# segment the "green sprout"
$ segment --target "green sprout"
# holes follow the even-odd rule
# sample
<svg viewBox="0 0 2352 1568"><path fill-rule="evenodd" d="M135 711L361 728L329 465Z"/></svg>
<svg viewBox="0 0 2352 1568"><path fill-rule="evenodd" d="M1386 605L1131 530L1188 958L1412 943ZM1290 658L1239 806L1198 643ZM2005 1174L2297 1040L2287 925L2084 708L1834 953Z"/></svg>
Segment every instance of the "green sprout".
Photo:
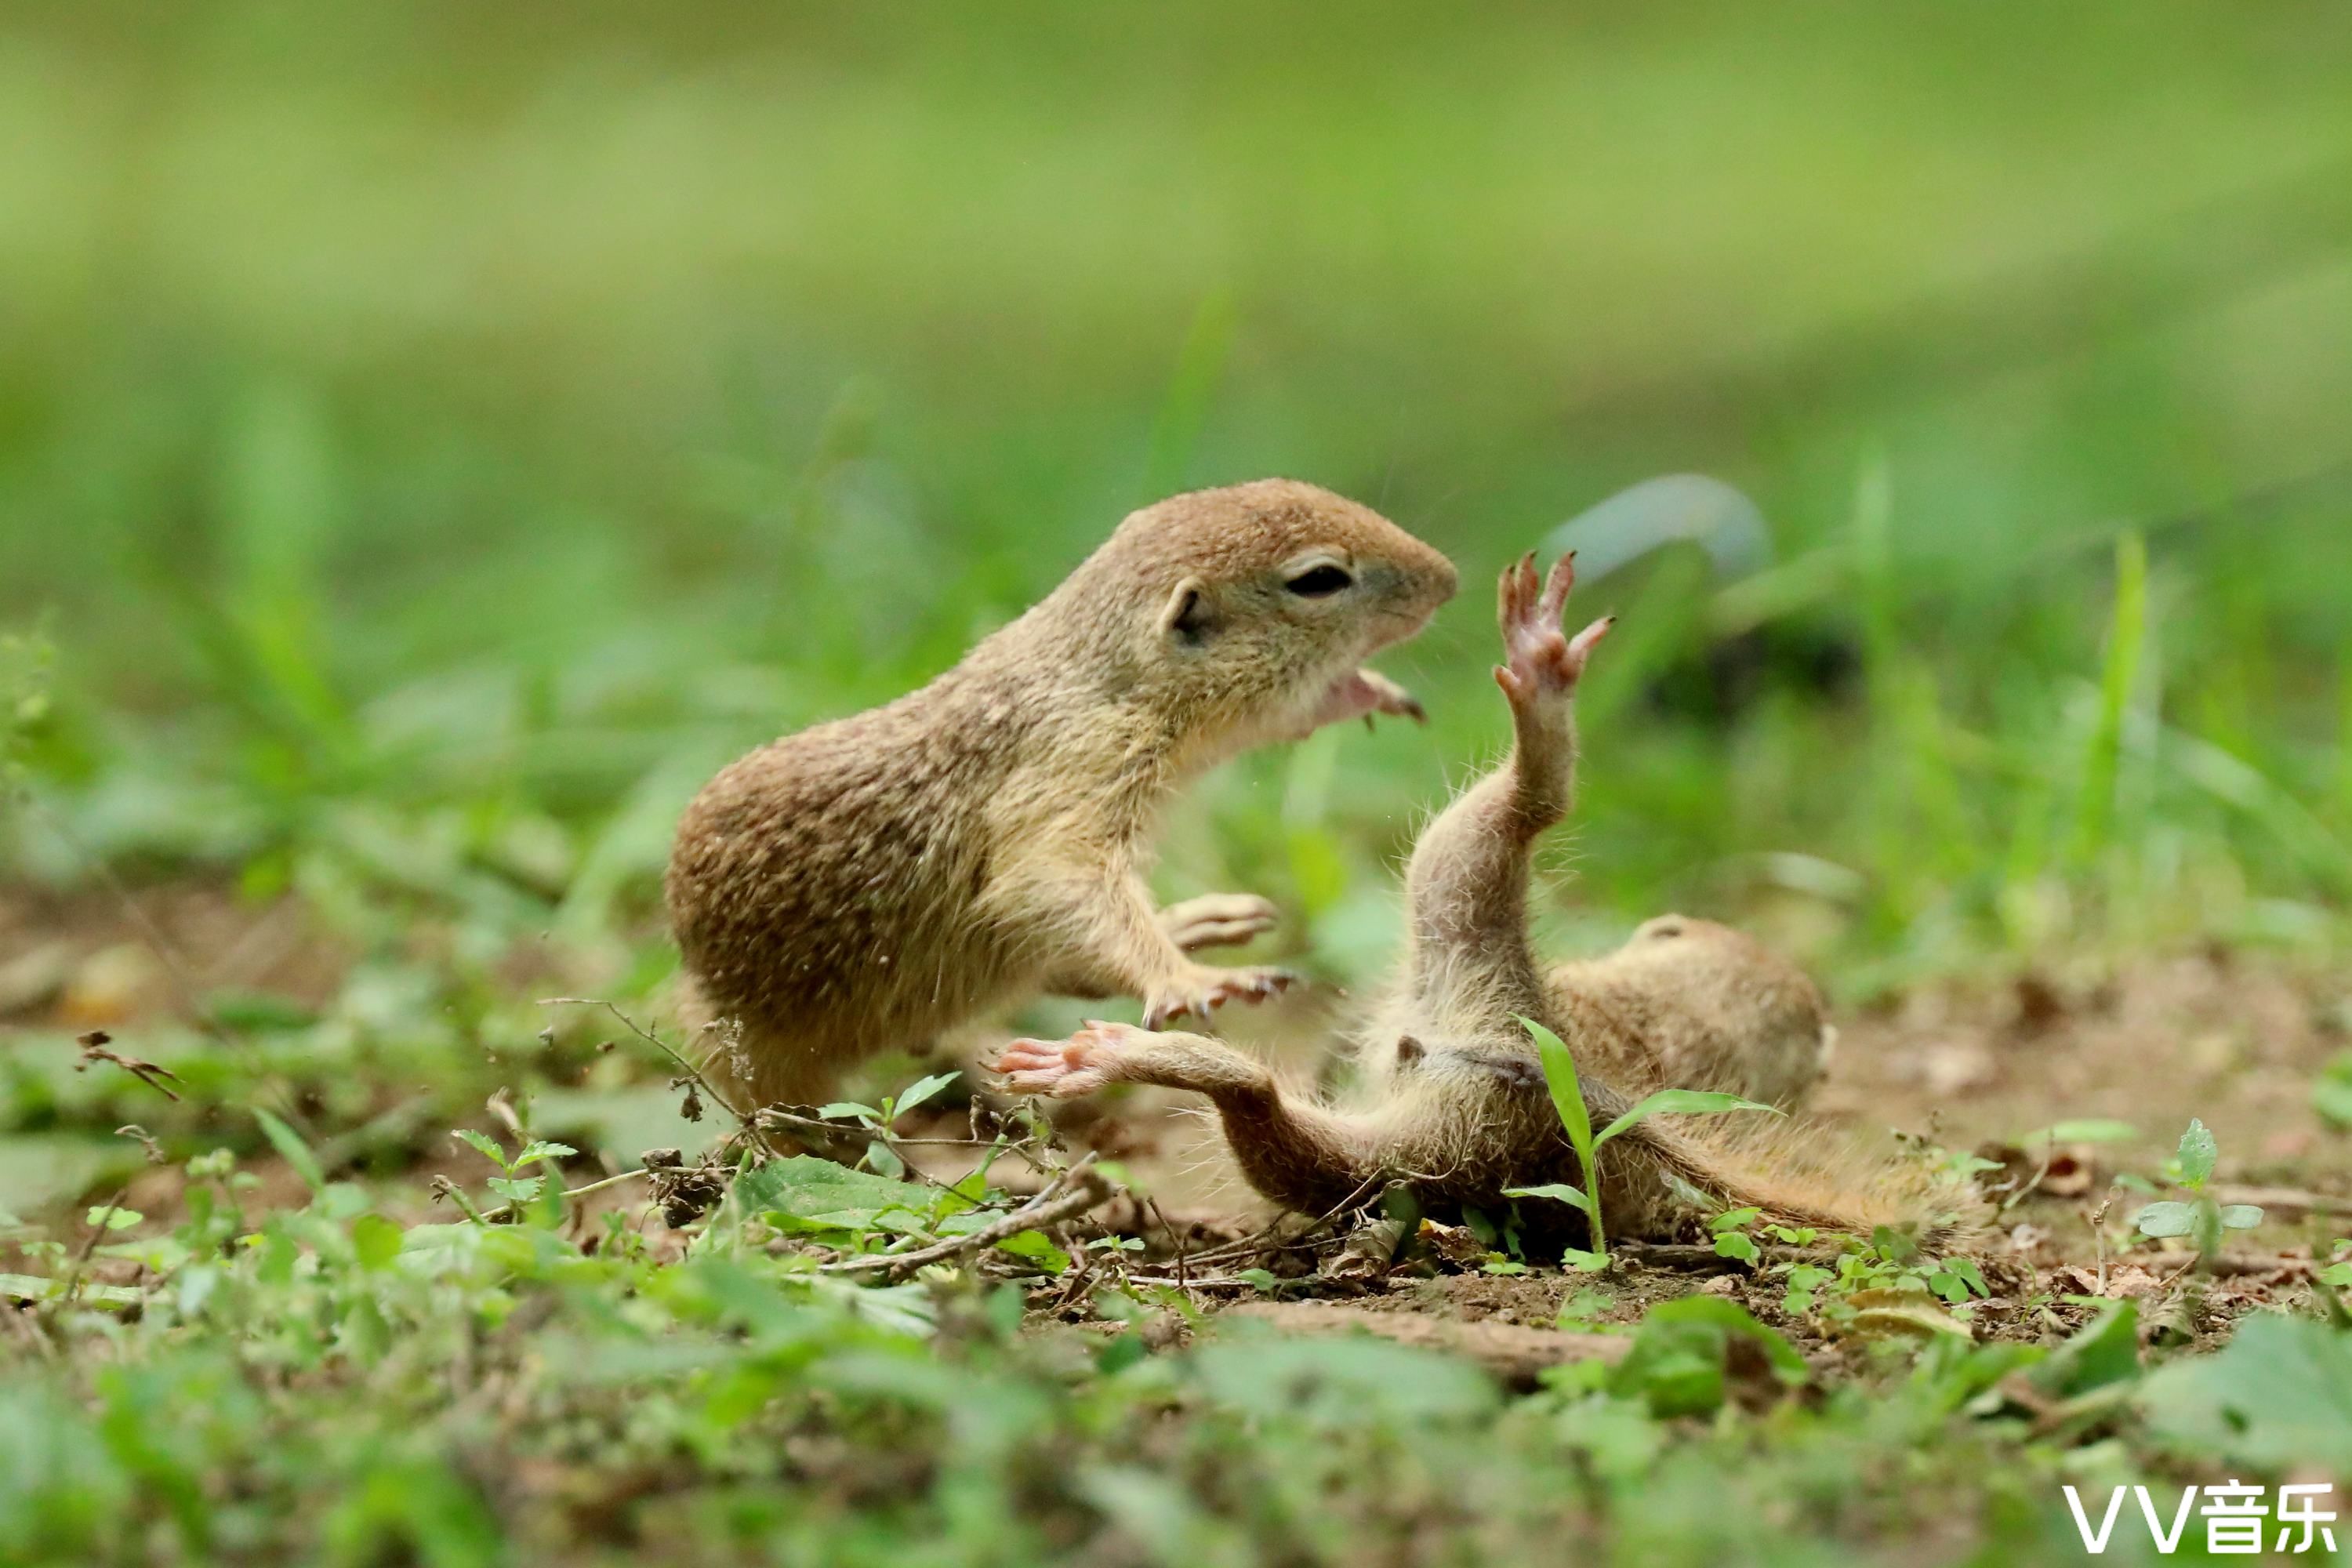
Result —
<svg viewBox="0 0 2352 1568"><path fill-rule="evenodd" d="M1652 1116L1661 1114L1717 1114L1740 1110L1781 1114L1776 1108L1727 1093L1675 1089L1657 1090L1626 1110L1597 1133L1593 1133L1570 1052L1556 1033L1530 1018L1519 1018L1536 1043L1550 1096L1580 1164L1583 1188L1558 1183L1506 1190L1507 1196L1548 1198L1570 1204L1588 1215L1591 1249L1563 1253L1563 1261L1580 1270L1598 1271L1608 1266L1607 1246L1600 1204L1596 1162L1599 1147Z"/></svg>
<svg viewBox="0 0 2352 1568"><path fill-rule="evenodd" d="M545 1174L524 1176L519 1173L527 1166L543 1162L550 1163L578 1152L571 1145L540 1140L526 1141L512 1158L508 1157L499 1141L474 1129L459 1128L454 1133L499 1167L503 1175L488 1179L487 1185L518 1210L540 1199L548 1184Z"/></svg>
<svg viewBox="0 0 2352 1568"><path fill-rule="evenodd" d="M2199 1120L2192 1118L2167 1173L2175 1184L2190 1194L2189 1201L2158 1201L2141 1207L2132 1221L2137 1232L2153 1238L2190 1237L2203 1261L2210 1262L2218 1252L2225 1231L2251 1229L2262 1223L2264 1211L2252 1205L2219 1205L2205 1189L2218 1160L2218 1143L2212 1132Z"/></svg>

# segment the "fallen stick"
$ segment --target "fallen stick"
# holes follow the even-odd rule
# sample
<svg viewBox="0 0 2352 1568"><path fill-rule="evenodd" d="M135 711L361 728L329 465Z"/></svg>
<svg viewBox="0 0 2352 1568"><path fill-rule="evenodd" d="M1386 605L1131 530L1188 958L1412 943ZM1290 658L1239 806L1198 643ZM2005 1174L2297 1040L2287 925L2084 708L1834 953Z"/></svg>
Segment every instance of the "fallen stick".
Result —
<svg viewBox="0 0 2352 1568"><path fill-rule="evenodd" d="M900 1279L924 1267L978 1250L1025 1231L1042 1229L1077 1216L1112 1195L1108 1183L1090 1166L1095 1156L1088 1154L1022 1207L977 1230L908 1253L871 1255L823 1265L821 1272L843 1274L874 1273L893 1280Z"/></svg>

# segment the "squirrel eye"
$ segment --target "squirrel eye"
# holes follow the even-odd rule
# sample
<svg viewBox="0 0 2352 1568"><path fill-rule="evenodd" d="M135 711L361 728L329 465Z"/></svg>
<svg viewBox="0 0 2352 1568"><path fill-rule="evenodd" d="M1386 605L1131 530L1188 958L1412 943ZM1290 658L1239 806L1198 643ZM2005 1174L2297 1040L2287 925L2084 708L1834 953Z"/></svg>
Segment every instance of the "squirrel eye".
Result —
<svg viewBox="0 0 2352 1568"><path fill-rule="evenodd" d="M1346 570L1335 564L1320 563L1288 580L1286 585L1289 592L1303 597L1317 598L1328 596L1352 585L1353 578Z"/></svg>

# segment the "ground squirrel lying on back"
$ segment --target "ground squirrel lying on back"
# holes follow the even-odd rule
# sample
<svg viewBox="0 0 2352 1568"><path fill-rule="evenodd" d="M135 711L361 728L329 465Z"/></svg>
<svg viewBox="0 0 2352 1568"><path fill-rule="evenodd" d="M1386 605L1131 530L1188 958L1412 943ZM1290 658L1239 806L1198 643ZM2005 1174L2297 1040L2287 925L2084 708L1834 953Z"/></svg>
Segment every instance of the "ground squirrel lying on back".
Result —
<svg viewBox="0 0 2352 1568"><path fill-rule="evenodd" d="M1801 973L1724 927L1666 916L1605 959L1540 969L1527 940L1526 900L1532 844L1568 813L1575 758L1572 692L1606 620L1568 639L1559 625L1573 571L1564 560L1539 592L1532 556L1504 574L1499 596L1507 663L1496 670L1517 731L1513 754L1429 826L1409 864L1408 951L1402 978L1375 1014L1361 1058L1370 1089L1363 1110L1344 1113L1286 1094L1265 1066L1217 1039L1095 1024L1065 1042L1014 1041L996 1064L1014 1090L1071 1097L1118 1080L1197 1090L1211 1097L1246 1179L1265 1195L1300 1212L1324 1214L1393 1178L1408 1180L1434 1208L1500 1205L1506 1188L1582 1180L1521 1016L1551 1027L1574 1055L1591 1126L1602 1129L1651 1087L1712 1088L1788 1103L1814 1078L1826 1037L1819 994ZM1874 1225L1918 1221L1930 1240L1951 1197L1893 1163L1850 1157L1817 1129L1748 1114L1644 1120L1603 1147L1599 1163L1604 1220L1612 1235L1658 1236L1674 1230L1695 1187L1726 1208L1756 1205L1776 1221L1869 1234Z"/></svg>
<svg viewBox="0 0 2352 1568"><path fill-rule="evenodd" d="M1159 810L1181 783L1242 751L1350 717L1420 711L1402 688L1360 667L1376 650L1416 635L1457 584L1446 559L1370 510L1304 482L1271 479L1177 496L1134 513L1053 593L928 686L887 706L785 737L734 763L705 787L682 818L665 883L668 911L685 959L689 1020L720 1026L737 1085L758 1102L806 1102L824 1096L843 1067L887 1047L919 1048L958 1021L1043 990L1140 997L1150 1024L1270 994L1288 980L1277 970L1206 967L1188 955L1200 947L1246 941L1272 922L1272 907L1252 896L1214 896L1156 911L1142 877Z"/></svg>

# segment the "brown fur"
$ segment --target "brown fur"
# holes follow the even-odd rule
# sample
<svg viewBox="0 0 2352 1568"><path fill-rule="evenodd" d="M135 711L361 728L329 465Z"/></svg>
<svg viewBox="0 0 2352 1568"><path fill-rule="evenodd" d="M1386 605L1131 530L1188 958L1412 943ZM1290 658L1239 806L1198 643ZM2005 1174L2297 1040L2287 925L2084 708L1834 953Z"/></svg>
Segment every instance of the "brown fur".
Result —
<svg viewBox="0 0 2352 1568"><path fill-rule="evenodd" d="M1464 795L1423 833L1408 868L1410 946L1403 974L1366 1029L1361 1060L1371 1089L1364 1110L1344 1114L1286 1094L1265 1066L1218 1040L1097 1024L1066 1043L1015 1042L999 1064L1014 1088L1066 1096L1120 1080L1197 1089L1212 1098L1246 1179L1268 1198L1302 1212L1323 1213L1390 1177L1405 1179L1439 1205L1498 1205L1507 1187L1582 1182L1521 1016L1545 1024L1570 1047L1596 1132L1654 1086L1711 1088L1793 1104L1816 1077L1827 1037L1819 994L1802 974L1746 937L1714 924L1663 916L1607 958L1539 970L1525 930L1528 862L1534 840L1568 813L1575 749L1570 701L1586 655L1606 629L1603 622L1568 640L1558 621L1571 574L1564 562L1539 596L1530 559L1505 575L1500 596L1507 663L1496 673L1512 706L1517 741L1510 760ZM1655 1236L1673 1231L1685 1206L1675 1188L1683 1183L1728 1207L1756 1205L1776 1221L1867 1234L1875 1225L1913 1223L1936 1240L1957 1197L1887 1161L1855 1158L1815 1130L1748 1112L1720 1118L1651 1118L1604 1145L1599 1162L1603 1215L1612 1235Z"/></svg>
<svg viewBox="0 0 2352 1568"><path fill-rule="evenodd" d="M1134 513L1053 593L928 686L886 707L787 736L730 765L701 792L681 820L665 888L690 987L689 1020L723 1026L718 1062L756 1100L806 1102L825 1093L842 1067L885 1047L922 1048L943 1028L1051 985L1078 994L1134 994L1158 1019L1269 992L1286 976L1197 964L1188 949L1254 935L1272 916L1261 900L1228 897L1155 912L1142 879L1159 809L1180 784L1240 751L1353 715L1419 711L1401 689L1358 668L1373 651L1415 634L1456 585L1444 558L1368 509L1303 482L1276 479L1179 496ZM1293 586L1318 564L1339 567L1348 585L1311 595Z"/></svg>
<svg viewBox="0 0 2352 1568"><path fill-rule="evenodd" d="M1589 1070L1636 1095L1666 1086L1719 1090L1793 1110L1818 1082L1835 1037L1820 991L1803 972L1743 932L1716 922L1675 914L1647 921L1623 945L1601 958L1559 963L1544 979L1554 1007L1565 1011L1589 1002L1612 1014L1616 1026L1595 1032Z"/></svg>

